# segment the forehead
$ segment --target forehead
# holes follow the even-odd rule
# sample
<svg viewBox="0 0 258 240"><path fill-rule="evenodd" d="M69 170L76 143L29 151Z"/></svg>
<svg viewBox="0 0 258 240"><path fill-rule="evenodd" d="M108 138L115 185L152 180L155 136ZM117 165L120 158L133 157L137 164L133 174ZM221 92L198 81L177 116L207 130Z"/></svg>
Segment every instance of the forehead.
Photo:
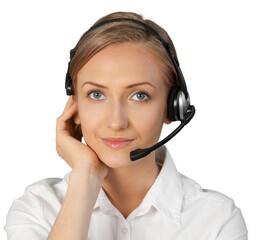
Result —
<svg viewBox="0 0 258 240"><path fill-rule="evenodd" d="M93 56L83 67L78 73L77 77L78 81L79 87L86 81L95 81L101 84L108 84L135 83L141 81L149 81L154 84L158 85L163 83L162 78L161 62L155 57L153 50L147 47L140 43L135 43L127 42L125 43L113 44L103 49Z"/></svg>

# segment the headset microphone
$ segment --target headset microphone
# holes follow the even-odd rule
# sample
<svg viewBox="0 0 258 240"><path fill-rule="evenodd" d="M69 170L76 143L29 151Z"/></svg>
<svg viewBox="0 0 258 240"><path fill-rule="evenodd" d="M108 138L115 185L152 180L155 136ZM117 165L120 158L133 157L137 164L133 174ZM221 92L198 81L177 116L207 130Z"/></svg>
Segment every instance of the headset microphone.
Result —
<svg viewBox="0 0 258 240"><path fill-rule="evenodd" d="M182 120L180 125L169 135L164 139L156 144L149 148L143 149L138 149L131 152L130 153L130 157L131 161L135 161L146 156L156 149L160 147L170 140L171 139L178 133L182 130L184 126L188 124L193 117L195 113L195 108L194 106L190 106L188 112L186 113L185 120Z"/></svg>

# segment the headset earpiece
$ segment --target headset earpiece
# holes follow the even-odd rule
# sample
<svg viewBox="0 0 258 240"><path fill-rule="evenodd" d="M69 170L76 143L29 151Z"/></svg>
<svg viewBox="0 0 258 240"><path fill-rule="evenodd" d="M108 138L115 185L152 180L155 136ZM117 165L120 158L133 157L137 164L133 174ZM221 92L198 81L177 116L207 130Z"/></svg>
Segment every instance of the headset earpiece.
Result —
<svg viewBox="0 0 258 240"><path fill-rule="evenodd" d="M172 121L182 121L185 119L185 115L189 107L190 103L189 95L187 100L184 93L179 86L174 86L173 89L172 87L168 96L167 105L167 114L168 118Z"/></svg>
<svg viewBox="0 0 258 240"><path fill-rule="evenodd" d="M69 70L70 65L70 61L68 64L68 69L66 75L65 84L66 94L69 95L73 95L74 93L73 83L71 78ZM71 59L71 54L70 57Z"/></svg>
<svg viewBox="0 0 258 240"><path fill-rule="evenodd" d="M74 93L73 85L72 80L70 76L69 72L67 72L66 79L66 85L65 83L66 93L68 95L73 95Z"/></svg>
<svg viewBox="0 0 258 240"><path fill-rule="evenodd" d="M178 86L173 86L175 87L171 88L168 96L167 103L167 115L168 119L172 121L176 121L175 115L178 115L175 112L174 103L174 99L176 98L179 88Z"/></svg>

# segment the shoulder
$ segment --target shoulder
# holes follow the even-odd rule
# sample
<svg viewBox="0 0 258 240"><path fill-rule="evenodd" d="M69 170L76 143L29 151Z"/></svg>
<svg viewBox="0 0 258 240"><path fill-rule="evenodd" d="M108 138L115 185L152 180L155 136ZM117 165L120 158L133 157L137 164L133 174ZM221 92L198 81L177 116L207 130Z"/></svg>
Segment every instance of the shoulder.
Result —
<svg viewBox="0 0 258 240"><path fill-rule="evenodd" d="M208 189L203 189L200 184L195 181L192 179L180 173L179 172L179 176L181 180L183 192L185 200L189 202L199 200L207 201L208 202L213 202L214 204L221 205L219 204L226 205L231 205L234 203L233 199L223 193L214 190Z"/></svg>
<svg viewBox="0 0 258 240"><path fill-rule="evenodd" d="M198 183L192 179L180 173L179 172L179 176L182 184L183 198L185 206L187 206L191 204L199 204L199 203L203 204L203 208L207 205L216 209L220 209L224 211L226 210L230 212L234 211L236 207L233 199L223 193L214 190L208 189L203 189L199 183Z"/></svg>
<svg viewBox="0 0 258 240"><path fill-rule="evenodd" d="M235 204L234 200L230 197L220 192L214 190L208 189L204 189L196 182L188 177L184 176L183 174L179 173L182 185L183 196L182 209L182 213L187 217L189 212L191 217L195 216L195 219L202 219L202 221L213 226L217 226L217 231L219 232L218 239L224 239L224 237L230 234L234 234L237 236L242 236L242 234L247 234L247 230L245 222L240 209ZM229 238L225 237L225 240Z"/></svg>
<svg viewBox="0 0 258 240"><path fill-rule="evenodd" d="M55 202L55 200L62 202L64 196L67 188L69 175L71 173L67 173L64 177L65 178L46 178L33 183L27 186L24 191L24 195L17 199L19 201L26 200L30 200L43 203L44 202Z"/></svg>
<svg viewBox="0 0 258 240"><path fill-rule="evenodd" d="M68 184L70 172L63 177L65 178L46 178L33 183L29 185L25 188L24 195L25 196L27 195L36 197L44 199L47 194L47 196L54 195L60 198L66 190Z"/></svg>
<svg viewBox="0 0 258 240"><path fill-rule="evenodd" d="M25 223L44 225L44 222L48 222L54 220L60 209L66 192L67 186L67 178L69 177L69 173L63 178L46 178L38 181L31 184L26 187L22 196L14 200L10 207L6 220L6 224L5 228L10 228L13 226L19 226Z"/></svg>
<svg viewBox="0 0 258 240"><path fill-rule="evenodd" d="M25 201L31 203L36 202L40 203L47 202L50 200L56 199L62 202L62 200L65 195L67 189L69 178L70 172L69 172L63 177L65 178L48 178L42 179L33 183L29 185L25 188L23 196L22 196L14 201L14 203Z"/></svg>

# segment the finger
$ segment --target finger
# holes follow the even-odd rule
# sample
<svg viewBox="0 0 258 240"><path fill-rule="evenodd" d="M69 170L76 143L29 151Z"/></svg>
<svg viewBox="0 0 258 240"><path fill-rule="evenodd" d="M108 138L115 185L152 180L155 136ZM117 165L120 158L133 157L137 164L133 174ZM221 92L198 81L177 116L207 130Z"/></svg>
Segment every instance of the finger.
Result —
<svg viewBox="0 0 258 240"><path fill-rule="evenodd" d="M72 106L67 110L60 116L57 118L57 122L56 129L58 131L65 129L67 123L68 124L72 124L67 122L72 121L73 121L73 115L78 111L77 109L77 105L75 104Z"/></svg>
<svg viewBox="0 0 258 240"><path fill-rule="evenodd" d="M66 119L71 117L72 116L71 113L74 114L77 110L77 102L74 101L73 96L70 96L67 102L62 114L60 116L62 119L63 117L65 121Z"/></svg>
<svg viewBox="0 0 258 240"><path fill-rule="evenodd" d="M69 109L72 105L74 103L73 98L73 96L70 96L68 99L68 100L63 111L63 113Z"/></svg>
<svg viewBox="0 0 258 240"><path fill-rule="evenodd" d="M77 104L75 102L74 104L69 107L71 108L67 108L60 117L65 120L70 119L68 118L72 118L73 114L74 116L76 112L78 112Z"/></svg>

